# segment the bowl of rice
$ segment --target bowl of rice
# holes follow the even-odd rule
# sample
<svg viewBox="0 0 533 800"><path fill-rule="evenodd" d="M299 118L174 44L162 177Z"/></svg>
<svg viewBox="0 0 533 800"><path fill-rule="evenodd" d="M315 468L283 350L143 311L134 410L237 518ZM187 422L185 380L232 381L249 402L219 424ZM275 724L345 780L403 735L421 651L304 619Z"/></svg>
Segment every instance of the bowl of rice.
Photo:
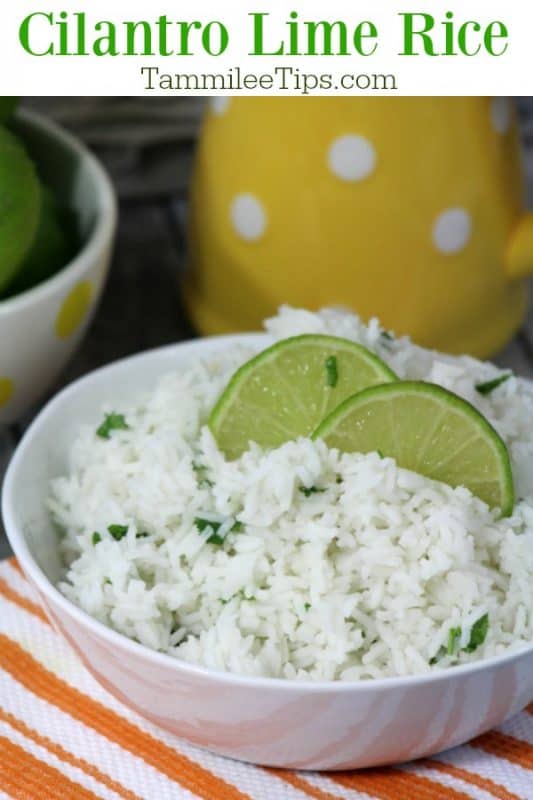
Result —
<svg viewBox="0 0 533 800"><path fill-rule="evenodd" d="M113 695L170 733L220 754L259 764L304 769L348 769L401 762L441 752L494 727L526 706L533 698L533 384L470 357L452 357L422 349L405 338L393 338L374 320L366 325L350 312L328 308L318 313L283 307L262 333L200 339L135 356L89 374L57 395L30 426L10 465L3 489L2 511L9 540L24 572L38 592L49 616L92 673ZM301 437L270 449L253 444L236 459L226 459L205 421L235 369L277 340L308 333L332 335L360 343L381 358L402 379L431 381L469 401L492 425L508 447L517 497L511 515L504 517L462 486L452 487L407 470L377 453L341 453L319 440Z"/></svg>

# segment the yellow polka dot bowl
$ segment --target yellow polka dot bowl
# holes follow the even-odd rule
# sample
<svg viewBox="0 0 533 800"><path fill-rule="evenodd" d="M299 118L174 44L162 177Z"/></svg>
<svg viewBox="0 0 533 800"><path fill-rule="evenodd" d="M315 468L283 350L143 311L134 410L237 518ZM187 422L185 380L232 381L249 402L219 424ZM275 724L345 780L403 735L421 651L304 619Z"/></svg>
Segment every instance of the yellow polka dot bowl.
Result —
<svg viewBox="0 0 533 800"><path fill-rule="evenodd" d="M517 127L513 105L507 98L235 98L217 97L210 102L198 151L191 198L190 233L191 267L185 282L186 301L194 321L204 334L253 329L281 303L317 308L330 303L351 306L365 319L378 315L386 326L429 347L485 357L498 350L520 325L525 309L524 277L533 272L533 215L525 213Z"/></svg>
<svg viewBox="0 0 533 800"><path fill-rule="evenodd" d="M58 375L78 347L96 308L109 267L117 219L116 200L112 184L100 163L77 139L40 115L25 111L19 113L15 122L17 132L23 139L43 178L75 213L82 243L75 257L56 275L32 289L6 300L0 300L0 425L14 422L27 412L52 386Z"/></svg>

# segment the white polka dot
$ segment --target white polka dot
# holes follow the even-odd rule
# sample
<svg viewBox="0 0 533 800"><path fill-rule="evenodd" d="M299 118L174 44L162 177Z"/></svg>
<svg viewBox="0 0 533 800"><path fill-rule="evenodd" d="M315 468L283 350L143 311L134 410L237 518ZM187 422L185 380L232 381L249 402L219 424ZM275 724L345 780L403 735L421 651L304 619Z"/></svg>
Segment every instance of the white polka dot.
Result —
<svg viewBox="0 0 533 800"><path fill-rule="evenodd" d="M512 119L512 111L511 102L508 97L496 97L492 99L491 110L491 118L493 127L496 132L502 135L506 134L510 130Z"/></svg>
<svg viewBox="0 0 533 800"><path fill-rule="evenodd" d="M358 135L346 135L338 138L331 145L328 154L328 165L332 172L340 179L346 181L359 181L364 179L372 173L375 167L377 158L373 145L366 139Z"/></svg>
<svg viewBox="0 0 533 800"><path fill-rule="evenodd" d="M256 240L262 236L266 227L266 215L262 205L258 199L252 194L245 193L237 196L233 201L231 207L231 218L235 230L240 237L248 241L252 241Z"/></svg>
<svg viewBox="0 0 533 800"><path fill-rule="evenodd" d="M212 111L215 115L220 116L227 112L229 107L231 98L228 96L217 96L210 99L210 106Z"/></svg>
<svg viewBox="0 0 533 800"><path fill-rule="evenodd" d="M448 254L456 253L464 249L470 237L472 225L470 214L465 210L461 208L450 208L439 215L435 222L433 229L433 240L436 247L439 251Z"/></svg>

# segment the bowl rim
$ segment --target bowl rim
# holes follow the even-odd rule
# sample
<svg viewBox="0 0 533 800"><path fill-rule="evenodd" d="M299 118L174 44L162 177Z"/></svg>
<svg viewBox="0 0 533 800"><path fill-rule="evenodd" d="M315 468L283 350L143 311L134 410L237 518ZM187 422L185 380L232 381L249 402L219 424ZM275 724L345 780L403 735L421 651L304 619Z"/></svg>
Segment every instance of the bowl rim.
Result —
<svg viewBox="0 0 533 800"><path fill-rule="evenodd" d="M82 160L91 173L98 196L98 204L94 227L87 239L65 266L54 275L33 287L11 297L0 301L0 317L23 310L34 303L46 299L57 291L69 279L75 280L84 276L88 263L92 263L112 240L118 217L118 203L115 190L109 175L103 165L80 139L41 113L26 109L19 109L14 118L16 122L20 121L25 126L39 133L45 133L56 139L63 148L70 151L78 160Z"/></svg>
<svg viewBox="0 0 533 800"><path fill-rule="evenodd" d="M87 627L96 638L104 639L109 646L121 648L160 666L197 677L229 685L261 689L279 689L283 691L320 692L357 692L373 690L382 691L449 680L504 666L514 661L533 656L533 642L503 654L461 665L420 674L353 681L294 680L238 674L184 661L136 642L125 635L98 621L63 595L38 565L15 521L17 473L24 459L30 455L34 438L62 404L70 399L74 404L76 395L95 379L105 377L118 367L131 366L151 358L158 358L185 350L195 353L211 345L265 343L272 339L268 334L255 332L204 337L180 342L148 350L117 360L90 372L69 384L48 401L26 430L13 455L6 473L2 490L1 511L8 539L23 570L44 597L51 600L67 616L83 627Z"/></svg>

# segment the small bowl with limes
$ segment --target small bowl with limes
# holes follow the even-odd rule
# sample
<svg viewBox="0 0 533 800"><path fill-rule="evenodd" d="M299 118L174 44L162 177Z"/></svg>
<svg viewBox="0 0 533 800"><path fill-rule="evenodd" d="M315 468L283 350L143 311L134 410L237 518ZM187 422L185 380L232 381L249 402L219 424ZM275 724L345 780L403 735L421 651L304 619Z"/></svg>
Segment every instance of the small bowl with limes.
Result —
<svg viewBox="0 0 533 800"><path fill-rule="evenodd" d="M0 425L17 421L45 394L80 343L97 306L109 267L117 217L116 197L110 180L100 163L79 140L38 114L24 110L14 113L13 98L0 98Z"/></svg>

